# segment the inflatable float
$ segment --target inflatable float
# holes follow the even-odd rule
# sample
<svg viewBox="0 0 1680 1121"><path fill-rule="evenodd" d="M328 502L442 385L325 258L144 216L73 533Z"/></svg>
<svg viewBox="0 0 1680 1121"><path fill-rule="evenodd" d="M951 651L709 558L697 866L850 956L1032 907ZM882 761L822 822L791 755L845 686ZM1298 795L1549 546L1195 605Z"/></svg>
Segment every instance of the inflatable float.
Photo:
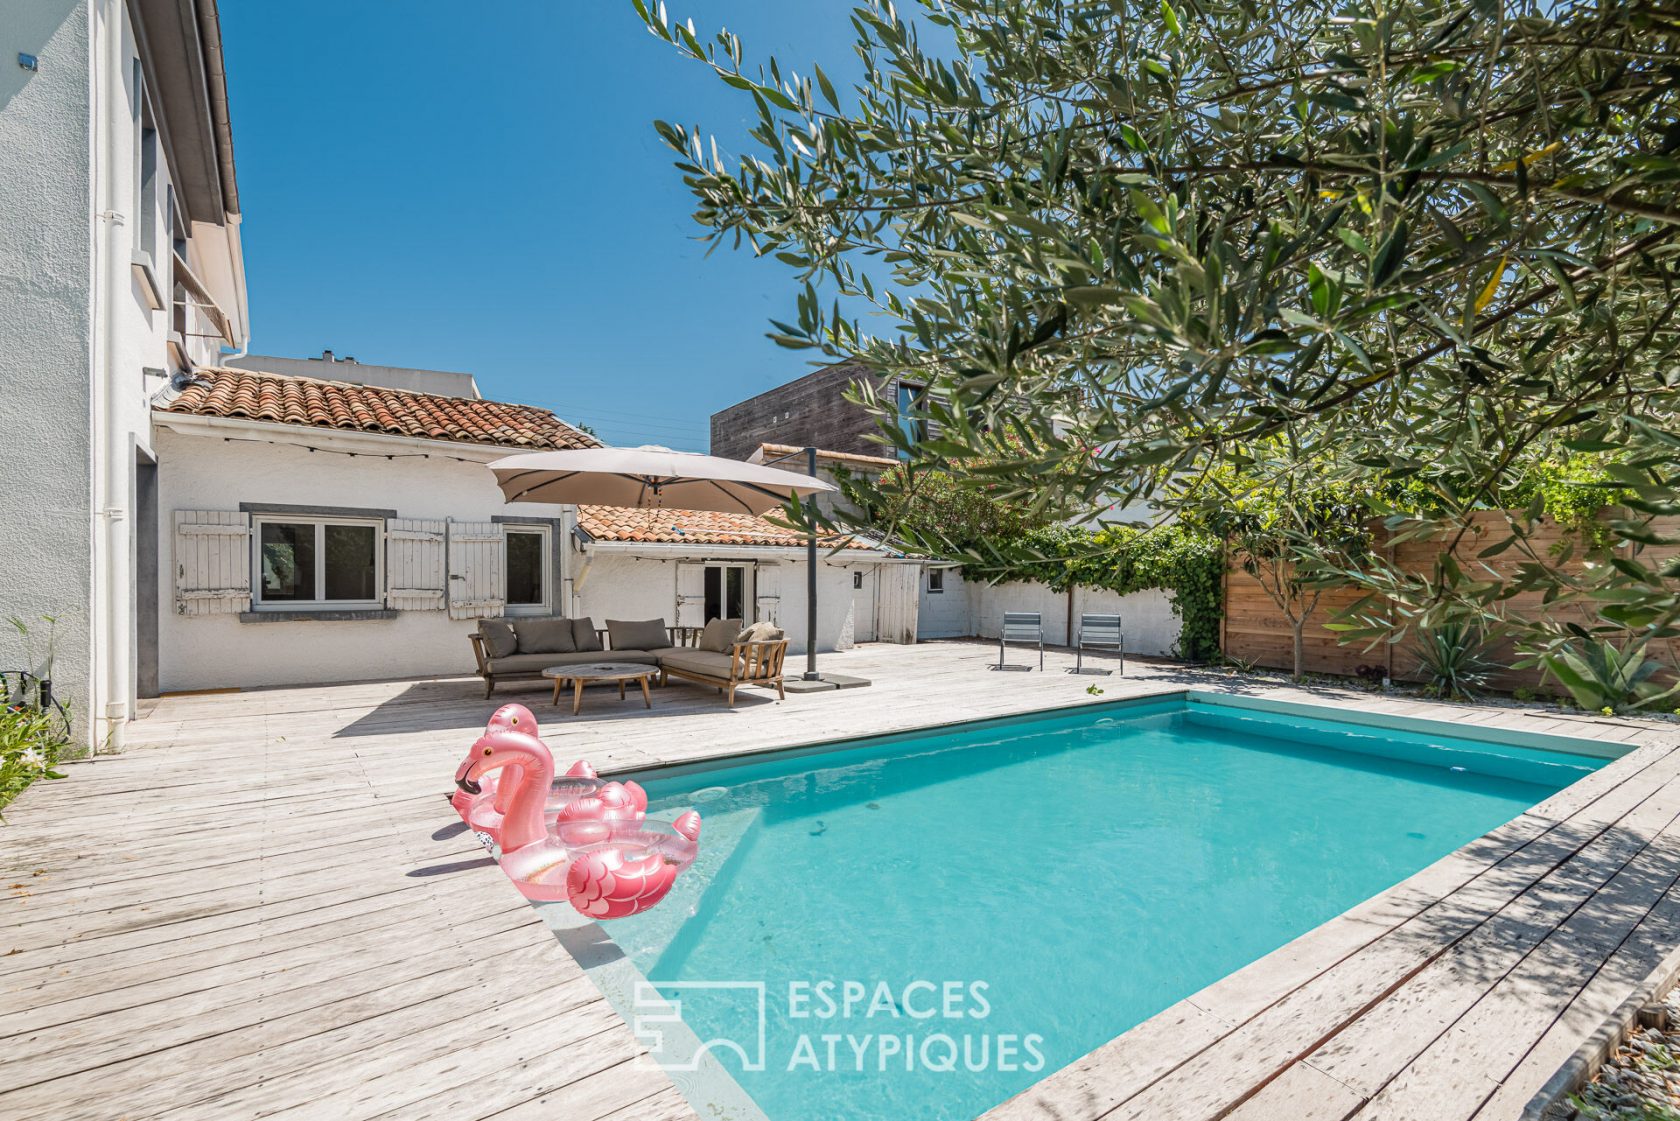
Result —
<svg viewBox="0 0 1680 1121"><path fill-rule="evenodd" d="M585 762L556 779L552 754L536 733L536 722L523 706L511 705L499 709L456 773L457 792L465 801L451 800L468 824L492 837L500 849L499 865L525 897L534 901L568 901L585 916L600 919L621 918L657 905L697 856L701 818L691 810L670 823L646 818L647 794L637 783L599 780Z"/></svg>

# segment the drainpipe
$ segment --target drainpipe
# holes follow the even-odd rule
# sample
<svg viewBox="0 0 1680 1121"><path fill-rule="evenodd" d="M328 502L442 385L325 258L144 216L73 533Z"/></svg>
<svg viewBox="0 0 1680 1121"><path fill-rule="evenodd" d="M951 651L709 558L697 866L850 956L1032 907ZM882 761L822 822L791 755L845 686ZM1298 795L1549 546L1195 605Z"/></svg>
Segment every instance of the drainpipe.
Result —
<svg viewBox="0 0 1680 1121"><path fill-rule="evenodd" d="M807 666L802 676L806 681L821 681L821 675L817 668L818 590L818 547L817 532L814 521L807 542ZM808 472L813 480L817 478L817 450L815 446L806 447ZM812 499L813 505L816 499L813 493Z"/></svg>
<svg viewBox="0 0 1680 1121"><path fill-rule="evenodd" d="M91 572L89 677L86 704L95 749L101 744L120 750L126 714L125 696L119 695L114 646L117 629L116 563L124 548L119 536L125 513L121 505L126 488L118 485L116 457L111 447L118 396L119 339L115 324L127 270L123 241L126 219L117 209L116 172L120 162L116 119L120 84L127 69L122 52L122 4L106 0L89 11L98 44L92 54L94 68L90 124L93 132L91 189L99 231L95 241L90 299L93 309L93 338L90 389L90 499L93 512Z"/></svg>

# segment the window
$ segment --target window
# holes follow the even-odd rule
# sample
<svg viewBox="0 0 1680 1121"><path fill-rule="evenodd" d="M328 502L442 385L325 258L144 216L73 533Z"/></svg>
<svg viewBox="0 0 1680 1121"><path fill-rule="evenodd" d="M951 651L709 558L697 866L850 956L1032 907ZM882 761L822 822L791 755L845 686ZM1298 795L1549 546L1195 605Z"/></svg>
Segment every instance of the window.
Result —
<svg viewBox="0 0 1680 1121"><path fill-rule="evenodd" d="M927 386L901 381L898 386L897 405L901 430L913 445L926 441L928 433L926 417L913 415L925 411ZM901 459L908 458L908 453L901 449L898 454Z"/></svg>
<svg viewBox="0 0 1680 1121"><path fill-rule="evenodd" d="M852 576L852 586L854 590L861 590L863 587L863 572L860 570L854 570Z"/></svg>
<svg viewBox="0 0 1680 1121"><path fill-rule="evenodd" d="M547 526L509 526L504 528L504 570L506 610L511 614L546 614L549 609L550 532Z"/></svg>
<svg viewBox="0 0 1680 1121"><path fill-rule="evenodd" d="M943 584L944 570L935 568L927 570L927 590L929 594L939 594L943 592Z"/></svg>
<svg viewBox="0 0 1680 1121"><path fill-rule="evenodd" d="M707 621L718 618L743 619L747 617L744 610L745 588L745 567L736 565L707 565L704 575L705 617Z"/></svg>
<svg viewBox="0 0 1680 1121"><path fill-rule="evenodd" d="M378 606L381 601L382 576L379 543L382 528L377 522L336 519L286 519L258 519L255 544L260 577L255 607L302 608L337 606Z"/></svg>

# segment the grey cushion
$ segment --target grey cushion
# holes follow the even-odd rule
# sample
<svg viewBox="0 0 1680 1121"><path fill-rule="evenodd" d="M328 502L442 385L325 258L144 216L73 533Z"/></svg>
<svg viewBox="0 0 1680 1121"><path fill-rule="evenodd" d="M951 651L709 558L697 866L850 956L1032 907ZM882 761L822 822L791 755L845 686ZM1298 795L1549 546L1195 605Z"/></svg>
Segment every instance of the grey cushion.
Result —
<svg viewBox="0 0 1680 1121"><path fill-rule="evenodd" d="M592 618L585 617L573 619L573 636L575 647L578 651L599 651L603 649L601 638L594 626Z"/></svg>
<svg viewBox="0 0 1680 1121"><path fill-rule="evenodd" d="M780 641L785 637L784 631L772 623L760 621L753 624L741 632L738 641L745 642Z"/></svg>
<svg viewBox="0 0 1680 1121"><path fill-rule="evenodd" d="M701 650L728 653L737 637L743 629L743 621L739 619L712 619L705 626L697 642L697 648Z"/></svg>
<svg viewBox="0 0 1680 1121"><path fill-rule="evenodd" d="M515 653L517 646L517 637L511 625L504 619L485 618L478 621L478 631L483 640L485 656L491 659L509 656Z"/></svg>
<svg viewBox="0 0 1680 1121"><path fill-rule="evenodd" d="M628 650L650 650L668 646L670 638L663 620L627 621L608 619L606 623L613 651Z"/></svg>
<svg viewBox="0 0 1680 1121"><path fill-rule="evenodd" d="M678 669L726 680L730 674L732 659L730 654L692 649L680 649L660 656L660 664L667 669Z"/></svg>
<svg viewBox="0 0 1680 1121"><path fill-rule="evenodd" d="M571 653L577 648L573 638L572 620L558 617L517 617L512 620L513 628L518 638L517 654L558 653Z"/></svg>
<svg viewBox="0 0 1680 1121"><path fill-rule="evenodd" d="M575 651L568 653L549 653L517 654L490 661L490 672L494 675L537 675L550 668L608 661L652 666L658 664L658 659L654 654L641 651L613 651L606 657L599 651Z"/></svg>

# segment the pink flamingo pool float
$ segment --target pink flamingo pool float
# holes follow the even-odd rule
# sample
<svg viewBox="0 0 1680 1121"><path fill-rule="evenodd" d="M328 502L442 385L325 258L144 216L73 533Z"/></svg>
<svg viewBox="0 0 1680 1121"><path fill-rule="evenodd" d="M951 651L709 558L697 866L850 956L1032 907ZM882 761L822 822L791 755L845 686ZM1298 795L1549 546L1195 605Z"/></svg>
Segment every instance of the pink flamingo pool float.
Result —
<svg viewBox="0 0 1680 1121"><path fill-rule="evenodd" d="M499 844L501 826L513 796L523 779L522 770L512 767L486 775L477 794L468 793L460 781L477 753L470 751L457 772L457 786L449 801L470 828ZM592 766L581 759L563 775L550 782L544 810L545 819L552 823L564 809L577 799L605 794L607 788L621 785L599 781ZM534 738L538 736L536 719L524 705L510 704L499 708L487 724L486 733L497 731L521 732ZM641 808L645 811L646 797L635 783L630 783L640 797Z"/></svg>
<svg viewBox="0 0 1680 1121"><path fill-rule="evenodd" d="M536 901L567 901L590 918L619 918L645 910L659 902L697 855L700 817L691 810L670 824L646 819L647 795L639 785L567 775L573 782L594 784L586 793L572 792L552 814L546 813L556 785L552 755L535 733L535 721L494 720L456 774L458 789L470 797L469 815L487 795L480 779L497 776L491 803L505 791L505 808L496 822L501 867L526 898Z"/></svg>

